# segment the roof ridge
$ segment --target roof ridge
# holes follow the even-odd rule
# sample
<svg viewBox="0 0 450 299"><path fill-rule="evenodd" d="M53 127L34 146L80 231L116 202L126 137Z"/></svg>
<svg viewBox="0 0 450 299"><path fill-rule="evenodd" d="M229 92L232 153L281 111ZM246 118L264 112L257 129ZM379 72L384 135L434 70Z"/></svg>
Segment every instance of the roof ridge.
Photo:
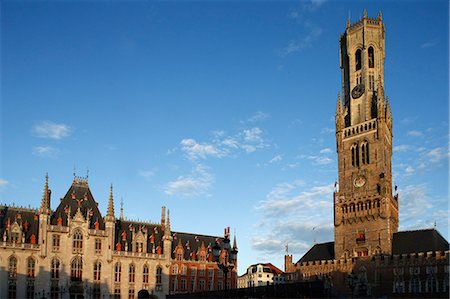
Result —
<svg viewBox="0 0 450 299"><path fill-rule="evenodd" d="M219 238L224 238L222 237L209 235L199 234L192 233L182 232L176 231L172 231L172 233L181 234L185 234L194 236L203 237Z"/></svg>
<svg viewBox="0 0 450 299"><path fill-rule="evenodd" d="M38 210L38 208L34 208L21 206L12 206L0 204L0 209L3 208L8 207L6 208L20 211L24 211L37 212Z"/></svg>

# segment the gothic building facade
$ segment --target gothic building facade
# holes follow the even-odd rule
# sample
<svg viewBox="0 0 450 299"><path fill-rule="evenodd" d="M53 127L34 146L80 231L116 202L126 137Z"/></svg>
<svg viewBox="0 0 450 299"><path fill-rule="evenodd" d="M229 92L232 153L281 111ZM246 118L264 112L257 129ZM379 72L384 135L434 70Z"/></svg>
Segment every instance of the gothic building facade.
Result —
<svg viewBox="0 0 450 299"><path fill-rule="evenodd" d="M212 290L221 289L226 280L233 288L236 283L237 266L229 273L229 278L224 280L218 265L219 259L213 257L211 250L212 246L220 246L230 238L229 233L222 237L198 235L171 231L169 211L162 207L161 219L160 223L141 222L124 219L122 209L118 219L115 215L112 185L111 187L106 216L102 216L89 187L87 178L75 177L68 191L55 210L50 209L51 195L47 175L40 209L30 209L11 206L0 206L0 298L137 298L139 293L157 298L165 298L166 294L208 289ZM227 250L236 250L236 240L234 246ZM185 267L182 263L188 263L189 267Z"/></svg>
<svg viewBox="0 0 450 299"><path fill-rule="evenodd" d="M389 102L384 89L385 30L381 13L375 18L369 18L365 10L363 18L352 24L348 20L345 32L340 38L340 65L342 72L342 97L338 95L336 110L336 141L338 161L339 188L334 191L334 242L315 244L297 263L293 264L291 255L285 255L285 269L288 279L295 280L324 279L340 293L346 293L362 297L387 295L394 296L422 297L427 295L448 297L449 287L449 243L434 229L399 232L399 197L396 190L392 188L392 136L393 121Z"/></svg>

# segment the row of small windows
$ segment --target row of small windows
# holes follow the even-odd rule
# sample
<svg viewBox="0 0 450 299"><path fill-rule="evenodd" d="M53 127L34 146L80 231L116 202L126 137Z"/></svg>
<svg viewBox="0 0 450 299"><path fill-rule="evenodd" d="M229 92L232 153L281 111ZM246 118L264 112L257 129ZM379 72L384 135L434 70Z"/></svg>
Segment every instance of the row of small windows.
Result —
<svg viewBox="0 0 450 299"><path fill-rule="evenodd" d="M373 208L380 208L381 206L381 202L379 199L372 202L372 201L363 202L353 203L349 205L344 204L342 207L342 213L354 212L359 211L369 210Z"/></svg>
<svg viewBox="0 0 450 299"><path fill-rule="evenodd" d="M362 53L361 49L357 49L355 53L355 69L356 71L361 70L362 66ZM374 68L375 61L374 56L374 49L371 45L368 50L368 62L369 68Z"/></svg>
<svg viewBox="0 0 450 299"><path fill-rule="evenodd" d="M439 282L435 276L429 276L426 280L422 281L417 277L412 277L409 281L405 282L401 277L396 279L393 283L393 293L430 293L445 292L449 292L449 284L448 277L444 278L440 288ZM405 286L408 285L408 287Z"/></svg>
<svg viewBox="0 0 450 299"><path fill-rule="evenodd" d="M369 164L370 162L369 144L366 140L360 144L356 143L354 143L351 147L351 160L352 166L357 167L361 166L360 165L360 161L362 164ZM361 151L361 156L360 154Z"/></svg>
<svg viewBox="0 0 450 299"><path fill-rule="evenodd" d="M116 263L114 267L114 281L115 283L119 283L121 282L122 272L122 268L120 263ZM130 264L129 266L128 273L128 282L131 283L135 283L135 280L136 268L134 264ZM149 284L149 269L148 265L144 265L143 268L143 281L141 281L145 284ZM159 265L156 269L156 285L161 285L162 281L162 269Z"/></svg>
<svg viewBox="0 0 450 299"><path fill-rule="evenodd" d="M81 231L77 230L74 234L73 239L73 253L82 253L83 249L83 236ZM55 252L59 252L60 250L61 241L60 239L60 235L56 234L55 233L52 237L52 251ZM101 254L102 248L102 240L97 238L96 240L95 238L95 254Z"/></svg>

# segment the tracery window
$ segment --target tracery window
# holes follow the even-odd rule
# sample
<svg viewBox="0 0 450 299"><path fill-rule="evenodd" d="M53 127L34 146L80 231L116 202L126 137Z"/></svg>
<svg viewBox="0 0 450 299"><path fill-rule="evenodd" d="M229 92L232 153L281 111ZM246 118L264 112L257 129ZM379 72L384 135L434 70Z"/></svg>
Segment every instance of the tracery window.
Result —
<svg viewBox="0 0 450 299"><path fill-rule="evenodd" d="M60 261L56 258L54 258L51 263L51 279L54 280L58 280L60 276Z"/></svg>
<svg viewBox="0 0 450 299"><path fill-rule="evenodd" d="M162 290L162 269L159 265L156 269L156 290L158 291Z"/></svg>
<svg viewBox="0 0 450 299"><path fill-rule="evenodd" d="M9 276L8 283L8 298L16 298L17 292L16 280L17 276L17 258L13 256L9 258L8 265Z"/></svg>
<svg viewBox="0 0 450 299"><path fill-rule="evenodd" d="M143 268L143 282L144 284L148 284L149 280L149 269L147 265L144 265Z"/></svg>
<svg viewBox="0 0 450 299"><path fill-rule="evenodd" d="M71 280L74 281L82 281L82 259L81 257L77 257L73 259L71 263Z"/></svg>
<svg viewBox="0 0 450 299"><path fill-rule="evenodd" d="M134 283L135 281L135 266L134 264L130 264L129 267L129 283Z"/></svg>
<svg viewBox="0 0 450 299"><path fill-rule="evenodd" d="M358 143L357 145L356 143L351 146L351 158L352 166L357 167L359 167L359 150Z"/></svg>
<svg viewBox="0 0 450 299"><path fill-rule="evenodd" d="M83 244L83 236L81 231L80 230L76 230L74 233L73 238L73 253L80 253L82 252Z"/></svg>
<svg viewBox="0 0 450 299"><path fill-rule="evenodd" d="M94 282L100 282L101 278L101 263L98 261L97 260L94 264Z"/></svg>
<svg viewBox="0 0 450 299"><path fill-rule="evenodd" d="M34 278L35 276L35 260L31 257L30 256L27 260L27 278Z"/></svg>

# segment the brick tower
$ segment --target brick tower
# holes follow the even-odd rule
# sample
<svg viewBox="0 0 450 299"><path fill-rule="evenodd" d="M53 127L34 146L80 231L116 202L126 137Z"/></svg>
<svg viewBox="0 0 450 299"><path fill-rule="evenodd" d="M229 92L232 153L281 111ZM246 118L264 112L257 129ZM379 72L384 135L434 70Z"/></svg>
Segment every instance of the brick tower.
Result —
<svg viewBox="0 0 450 299"><path fill-rule="evenodd" d="M365 10L362 19L352 25L348 20L345 33L340 36L340 66L342 70L342 98L338 95L336 111L336 139L338 158L339 189L334 195L335 257L365 256L380 253L391 253L393 235L398 229L398 197L392 195L392 174L391 167L392 145L392 118L389 104L384 92L385 32L381 14L376 18L368 18Z"/></svg>

